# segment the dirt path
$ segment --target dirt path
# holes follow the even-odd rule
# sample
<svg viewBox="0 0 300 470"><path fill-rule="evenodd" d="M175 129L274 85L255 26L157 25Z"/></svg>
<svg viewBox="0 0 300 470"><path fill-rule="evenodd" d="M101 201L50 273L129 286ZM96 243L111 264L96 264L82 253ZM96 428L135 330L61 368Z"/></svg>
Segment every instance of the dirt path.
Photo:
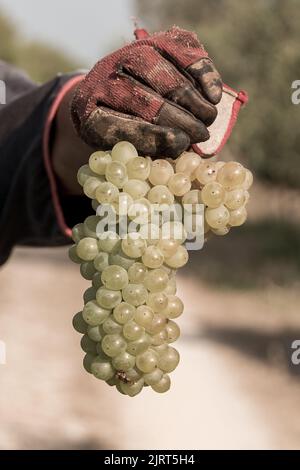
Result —
<svg viewBox="0 0 300 470"><path fill-rule="evenodd" d="M178 345L181 355L181 364L173 375L173 388L166 396L156 396L148 389L134 399L120 396L82 371L79 338L70 325L72 315L80 308L82 291L88 283L81 279L75 267L63 261L65 250L22 250L15 251L13 257L0 273L0 340L5 341L7 350L7 365L0 365L0 449L29 448L114 448L123 449L152 448L179 449L208 448L273 448L278 440L252 391L260 388L261 383L252 383L249 391L235 378L239 374L247 374L247 361L241 369L236 360L237 352L232 359L226 352L226 347L199 336L198 302L195 285L188 280L180 281L180 294L186 305L186 315L182 317L181 326L183 333Z"/></svg>

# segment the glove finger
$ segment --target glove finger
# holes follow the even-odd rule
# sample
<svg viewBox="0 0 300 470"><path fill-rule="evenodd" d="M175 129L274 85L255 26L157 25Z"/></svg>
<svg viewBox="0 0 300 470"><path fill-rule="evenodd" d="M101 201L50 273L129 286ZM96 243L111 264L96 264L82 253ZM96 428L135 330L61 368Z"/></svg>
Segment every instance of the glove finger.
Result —
<svg viewBox="0 0 300 470"><path fill-rule="evenodd" d="M188 73L190 73L195 80L200 84L202 90L211 103L216 104L221 100L222 94L222 82L221 77L219 73L211 60L207 58L204 58L187 68Z"/></svg>
<svg viewBox="0 0 300 470"><path fill-rule="evenodd" d="M80 134L84 141L91 146L105 150L111 148L118 142L124 140L130 141L137 149L139 154L154 157L163 156L175 158L190 146L190 140L187 134L181 130L152 124L136 117L125 114L103 107L99 107L93 111L85 122L80 126Z"/></svg>
<svg viewBox="0 0 300 470"><path fill-rule="evenodd" d="M136 79L145 83L162 96L176 103L190 111L195 116L203 121L206 125L210 125L215 120L217 113L216 108L199 93L190 80L179 72L174 65L160 55L160 53L150 46L143 45L129 54L122 62L122 70L129 74Z"/></svg>

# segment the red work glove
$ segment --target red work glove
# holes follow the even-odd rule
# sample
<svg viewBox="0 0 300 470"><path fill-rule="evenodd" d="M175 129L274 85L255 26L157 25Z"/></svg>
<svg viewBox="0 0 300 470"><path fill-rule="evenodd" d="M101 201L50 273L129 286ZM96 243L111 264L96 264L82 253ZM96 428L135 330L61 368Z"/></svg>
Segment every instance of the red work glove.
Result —
<svg viewBox="0 0 300 470"><path fill-rule="evenodd" d="M133 143L141 155L155 156L160 155L175 157L194 143L209 140L209 132L206 128L215 120L217 113L215 105L220 101L222 94L222 83L218 72L194 33L174 27L167 32L157 33L145 38L137 40L109 55L98 62L79 85L73 99L71 109L73 121L79 134L86 143L97 148L108 149L121 140L128 140Z"/></svg>

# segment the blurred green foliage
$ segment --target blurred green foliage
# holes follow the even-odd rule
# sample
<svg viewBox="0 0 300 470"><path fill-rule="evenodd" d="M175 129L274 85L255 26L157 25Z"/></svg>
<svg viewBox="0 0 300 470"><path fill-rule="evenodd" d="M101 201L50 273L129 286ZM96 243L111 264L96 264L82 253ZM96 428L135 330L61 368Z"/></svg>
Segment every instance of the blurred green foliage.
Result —
<svg viewBox="0 0 300 470"><path fill-rule="evenodd" d="M300 2L296 0L253 0L246 2L235 0L154 0L136 0L138 15L151 30L164 29L176 24L182 27L196 31L200 39L206 46L225 82L234 88L247 90L250 98L247 108L241 113L237 127L228 145L229 149L259 175L267 180L289 186L300 187L300 105L293 105L291 101L291 83L300 78Z"/></svg>
<svg viewBox="0 0 300 470"><path fill-rule="evenodd" d="M53 77L59 72L67 72L76 69L78 66L75 61L70 58L64 53L57 49L41 42L31 41L26 41L19 31L17 26L7 17L3 14L0 14L0 60L4 60L21 68L27 72L32 79L39 82L43 82Z"/></svg>

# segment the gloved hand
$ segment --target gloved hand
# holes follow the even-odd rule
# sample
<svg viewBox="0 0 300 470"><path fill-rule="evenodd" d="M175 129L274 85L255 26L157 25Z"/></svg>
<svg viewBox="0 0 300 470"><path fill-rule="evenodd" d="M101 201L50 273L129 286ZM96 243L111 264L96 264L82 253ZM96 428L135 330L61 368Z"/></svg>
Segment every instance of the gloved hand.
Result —
<svg viewBox="0 0 300 470"><path fill-rule="evenodd" d="M91 146L103 149L112 148L115 143L121 140L127 140L133 143L141 155L176 157L191 145L209 139L209 132L207 128L215 120L217 113L215 105L220 101L222 94L222 84L220 76L195 34L178 28L174 27L169 31L154 34L146 38L137 40L100 60L77 87L71 106L71 113L76 130L84 141Z"/></svg>

